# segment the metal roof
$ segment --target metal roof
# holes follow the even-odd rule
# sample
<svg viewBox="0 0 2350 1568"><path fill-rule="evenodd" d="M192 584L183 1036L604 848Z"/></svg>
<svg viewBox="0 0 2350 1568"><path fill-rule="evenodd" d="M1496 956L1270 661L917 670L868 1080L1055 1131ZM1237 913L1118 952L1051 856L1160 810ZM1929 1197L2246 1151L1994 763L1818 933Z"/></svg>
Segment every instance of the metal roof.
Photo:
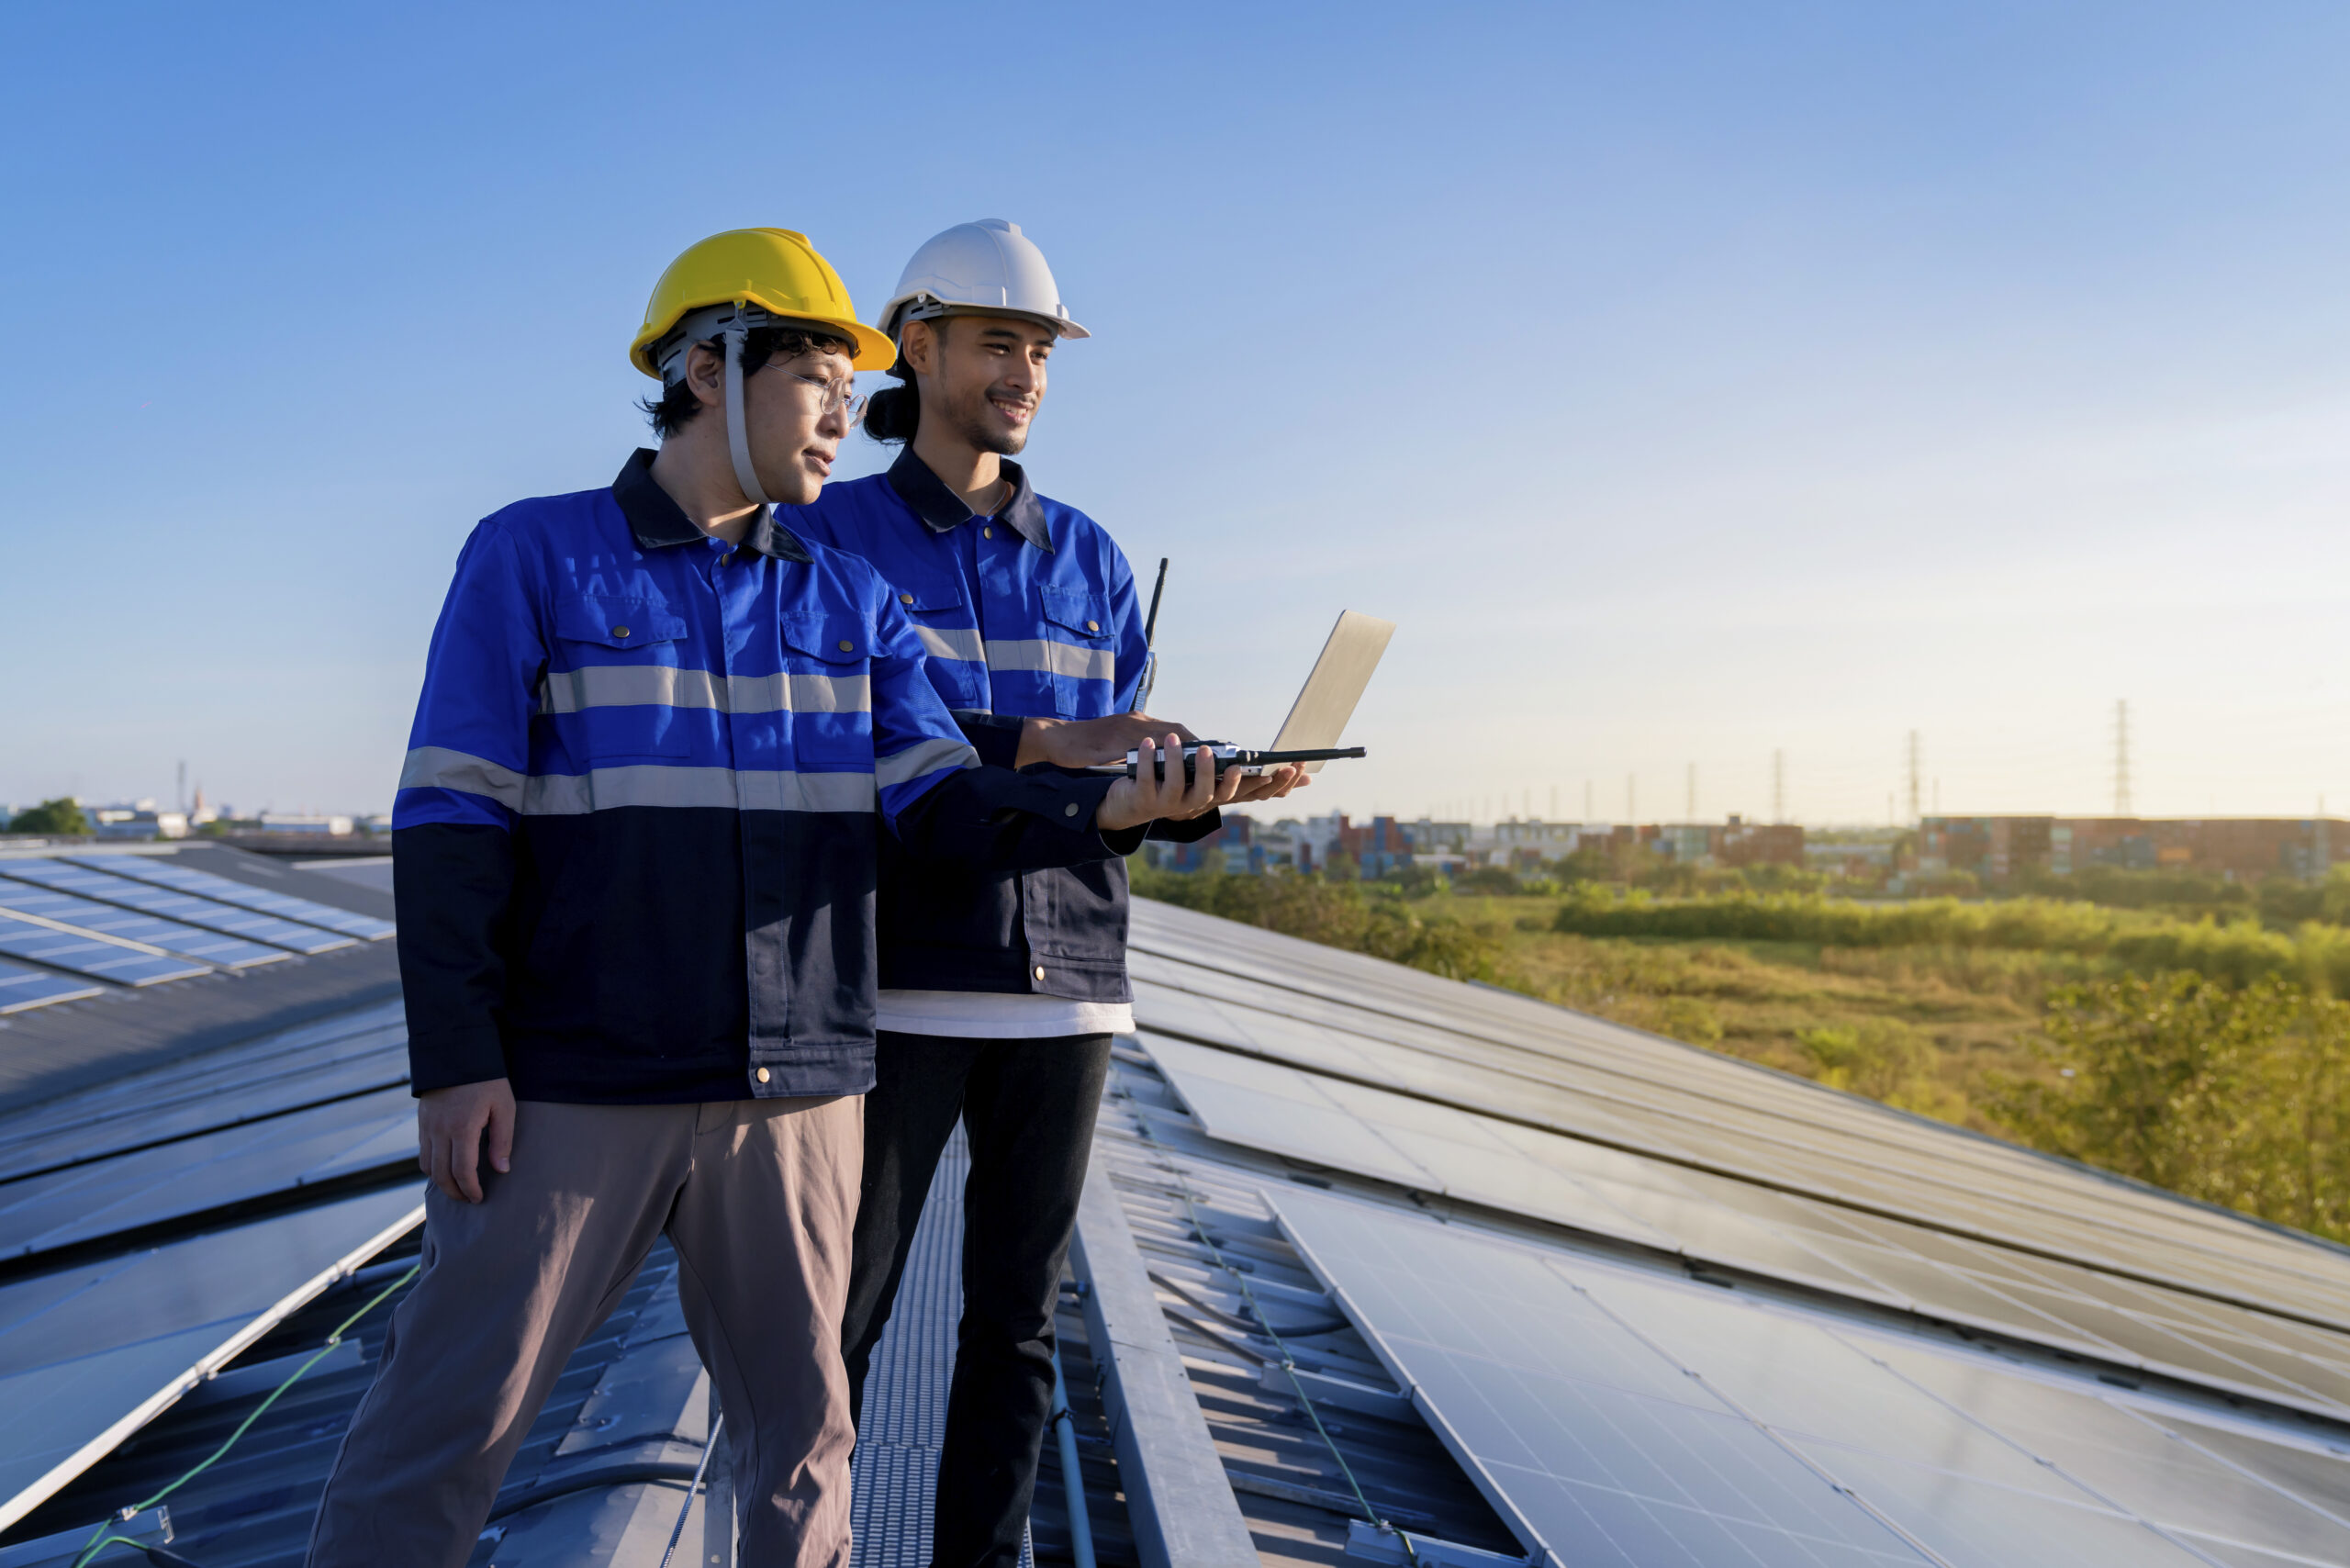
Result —
<svg viewBox="0 0 2350 1568"><path fill-rule="evenodd" d="M1134 915L1139 1035L1118 1045L1058 1321L1091 1540L1101 1563L1623 1562L2290 1564L2350 1561L2350 1254L2312 1240L1595 1019L1145 902ZM0 1568L69 1558L97 1524L203 1460L341 1321L408 1271L417 1194L391 941L28 1010L0 1021ZM708 1432L708 1386L682 1326L666 1249L566 1372L515 1466L475 1563L656 1563L676 1529L710 1558L693 1473ZM201 1566L295 1562L336 1443L368 1381L394 1294L163 1509L177 1554ZM868 1388L856 1502L861 1565L925 1561L928 1487L952 1351L959 1221L949 1159ZM153 852L279 895L387 919L382 888L203 846ZM1030 1525L1037 1562L1072 1559L1071 1512L1049 1439Z"/></svg>

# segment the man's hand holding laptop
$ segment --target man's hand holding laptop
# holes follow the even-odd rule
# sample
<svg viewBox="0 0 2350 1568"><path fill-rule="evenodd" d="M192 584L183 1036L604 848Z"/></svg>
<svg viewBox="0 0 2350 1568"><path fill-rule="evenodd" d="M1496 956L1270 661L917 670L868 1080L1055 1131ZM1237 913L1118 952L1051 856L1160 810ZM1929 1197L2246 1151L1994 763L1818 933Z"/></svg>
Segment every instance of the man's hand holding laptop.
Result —
<svg viewBox="0 0 2350 1568"><path fill-rule="evenodd" d="M1281 798L1311 782L1303 767L1289 766L1259 775L1216 768L1212 752L1201 746L1196 767L1180 775L1169 766L1163 779L1153 763L1160 749L1176 754L1197 738L1188 728L1136 712L1082 721L1028 718L1024 727L1016 767L1043 762L1070 769L1126 763L1129 753L1140 752L1143 763L1136 777L1120 779L1102 803L1096 821L1111 832L1158 818L1187 820L1218 807Z"/></svg>

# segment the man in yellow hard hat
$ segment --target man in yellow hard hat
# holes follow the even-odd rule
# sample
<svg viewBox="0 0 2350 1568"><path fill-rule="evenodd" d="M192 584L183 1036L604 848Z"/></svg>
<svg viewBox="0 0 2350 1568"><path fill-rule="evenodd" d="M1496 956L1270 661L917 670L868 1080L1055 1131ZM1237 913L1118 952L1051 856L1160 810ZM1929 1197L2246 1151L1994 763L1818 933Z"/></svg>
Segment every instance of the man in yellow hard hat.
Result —
<svg viewBox="0 0 2350 1568"><path fill-rule="evenodd" d="M719 235L685 252L658 283L631 359L663 386L647 408L663 445L633 454L610 487L510 505L475 529L436 629L394 815L395 882L421 1165L431 1174L420 1277L399 1308L323 1496L309 1551L312 1564L458 1568L474 1551L509 1464L574 1349L606 1317L665 1233L678 1254L680 1304L724 1410L745 1562L845 1565L851 1421L839 1339L862 1158L860 1097L874 1082L876 816L909 854L976 866L1052 868L1114 857L1156 819L1213 810L1214 779L1033 778L981 765L924 673L923 644L899 601L864 561L797 539L768 506L814 500L857 410L851 369L890 363L890 341L859 322L834 271L799 233L755 229Z"/></svg>

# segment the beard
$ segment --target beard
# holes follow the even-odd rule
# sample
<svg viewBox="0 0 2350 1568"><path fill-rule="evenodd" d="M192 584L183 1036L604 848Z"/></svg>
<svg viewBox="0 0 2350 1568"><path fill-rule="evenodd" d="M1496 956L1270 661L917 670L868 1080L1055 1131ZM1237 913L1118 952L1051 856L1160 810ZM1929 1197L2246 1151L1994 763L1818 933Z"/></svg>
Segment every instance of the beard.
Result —
<svg viewBox="0 0 2350 1568"><path fill-rule="evenodd" d="M1024 447L1028 432L1026 425L1007 429L994 419L984 390L958 403L948 411L949 421L957 426L957 434L975 450L1004 456L1016 456Z"/></svg>

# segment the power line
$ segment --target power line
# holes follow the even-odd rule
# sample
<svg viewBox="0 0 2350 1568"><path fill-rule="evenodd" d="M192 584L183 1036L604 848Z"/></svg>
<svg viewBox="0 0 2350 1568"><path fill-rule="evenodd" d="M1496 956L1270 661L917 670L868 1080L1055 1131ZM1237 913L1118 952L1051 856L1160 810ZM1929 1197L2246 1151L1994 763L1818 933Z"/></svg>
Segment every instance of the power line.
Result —
<svg viewBox="0 0 2350 1568"><path fill-rule="evenodd" d="M2114 784L2114 813L2118 818L2133 815L2130 766L2128 707L2127 700L2117 700L2116 708Z"/></svg>

